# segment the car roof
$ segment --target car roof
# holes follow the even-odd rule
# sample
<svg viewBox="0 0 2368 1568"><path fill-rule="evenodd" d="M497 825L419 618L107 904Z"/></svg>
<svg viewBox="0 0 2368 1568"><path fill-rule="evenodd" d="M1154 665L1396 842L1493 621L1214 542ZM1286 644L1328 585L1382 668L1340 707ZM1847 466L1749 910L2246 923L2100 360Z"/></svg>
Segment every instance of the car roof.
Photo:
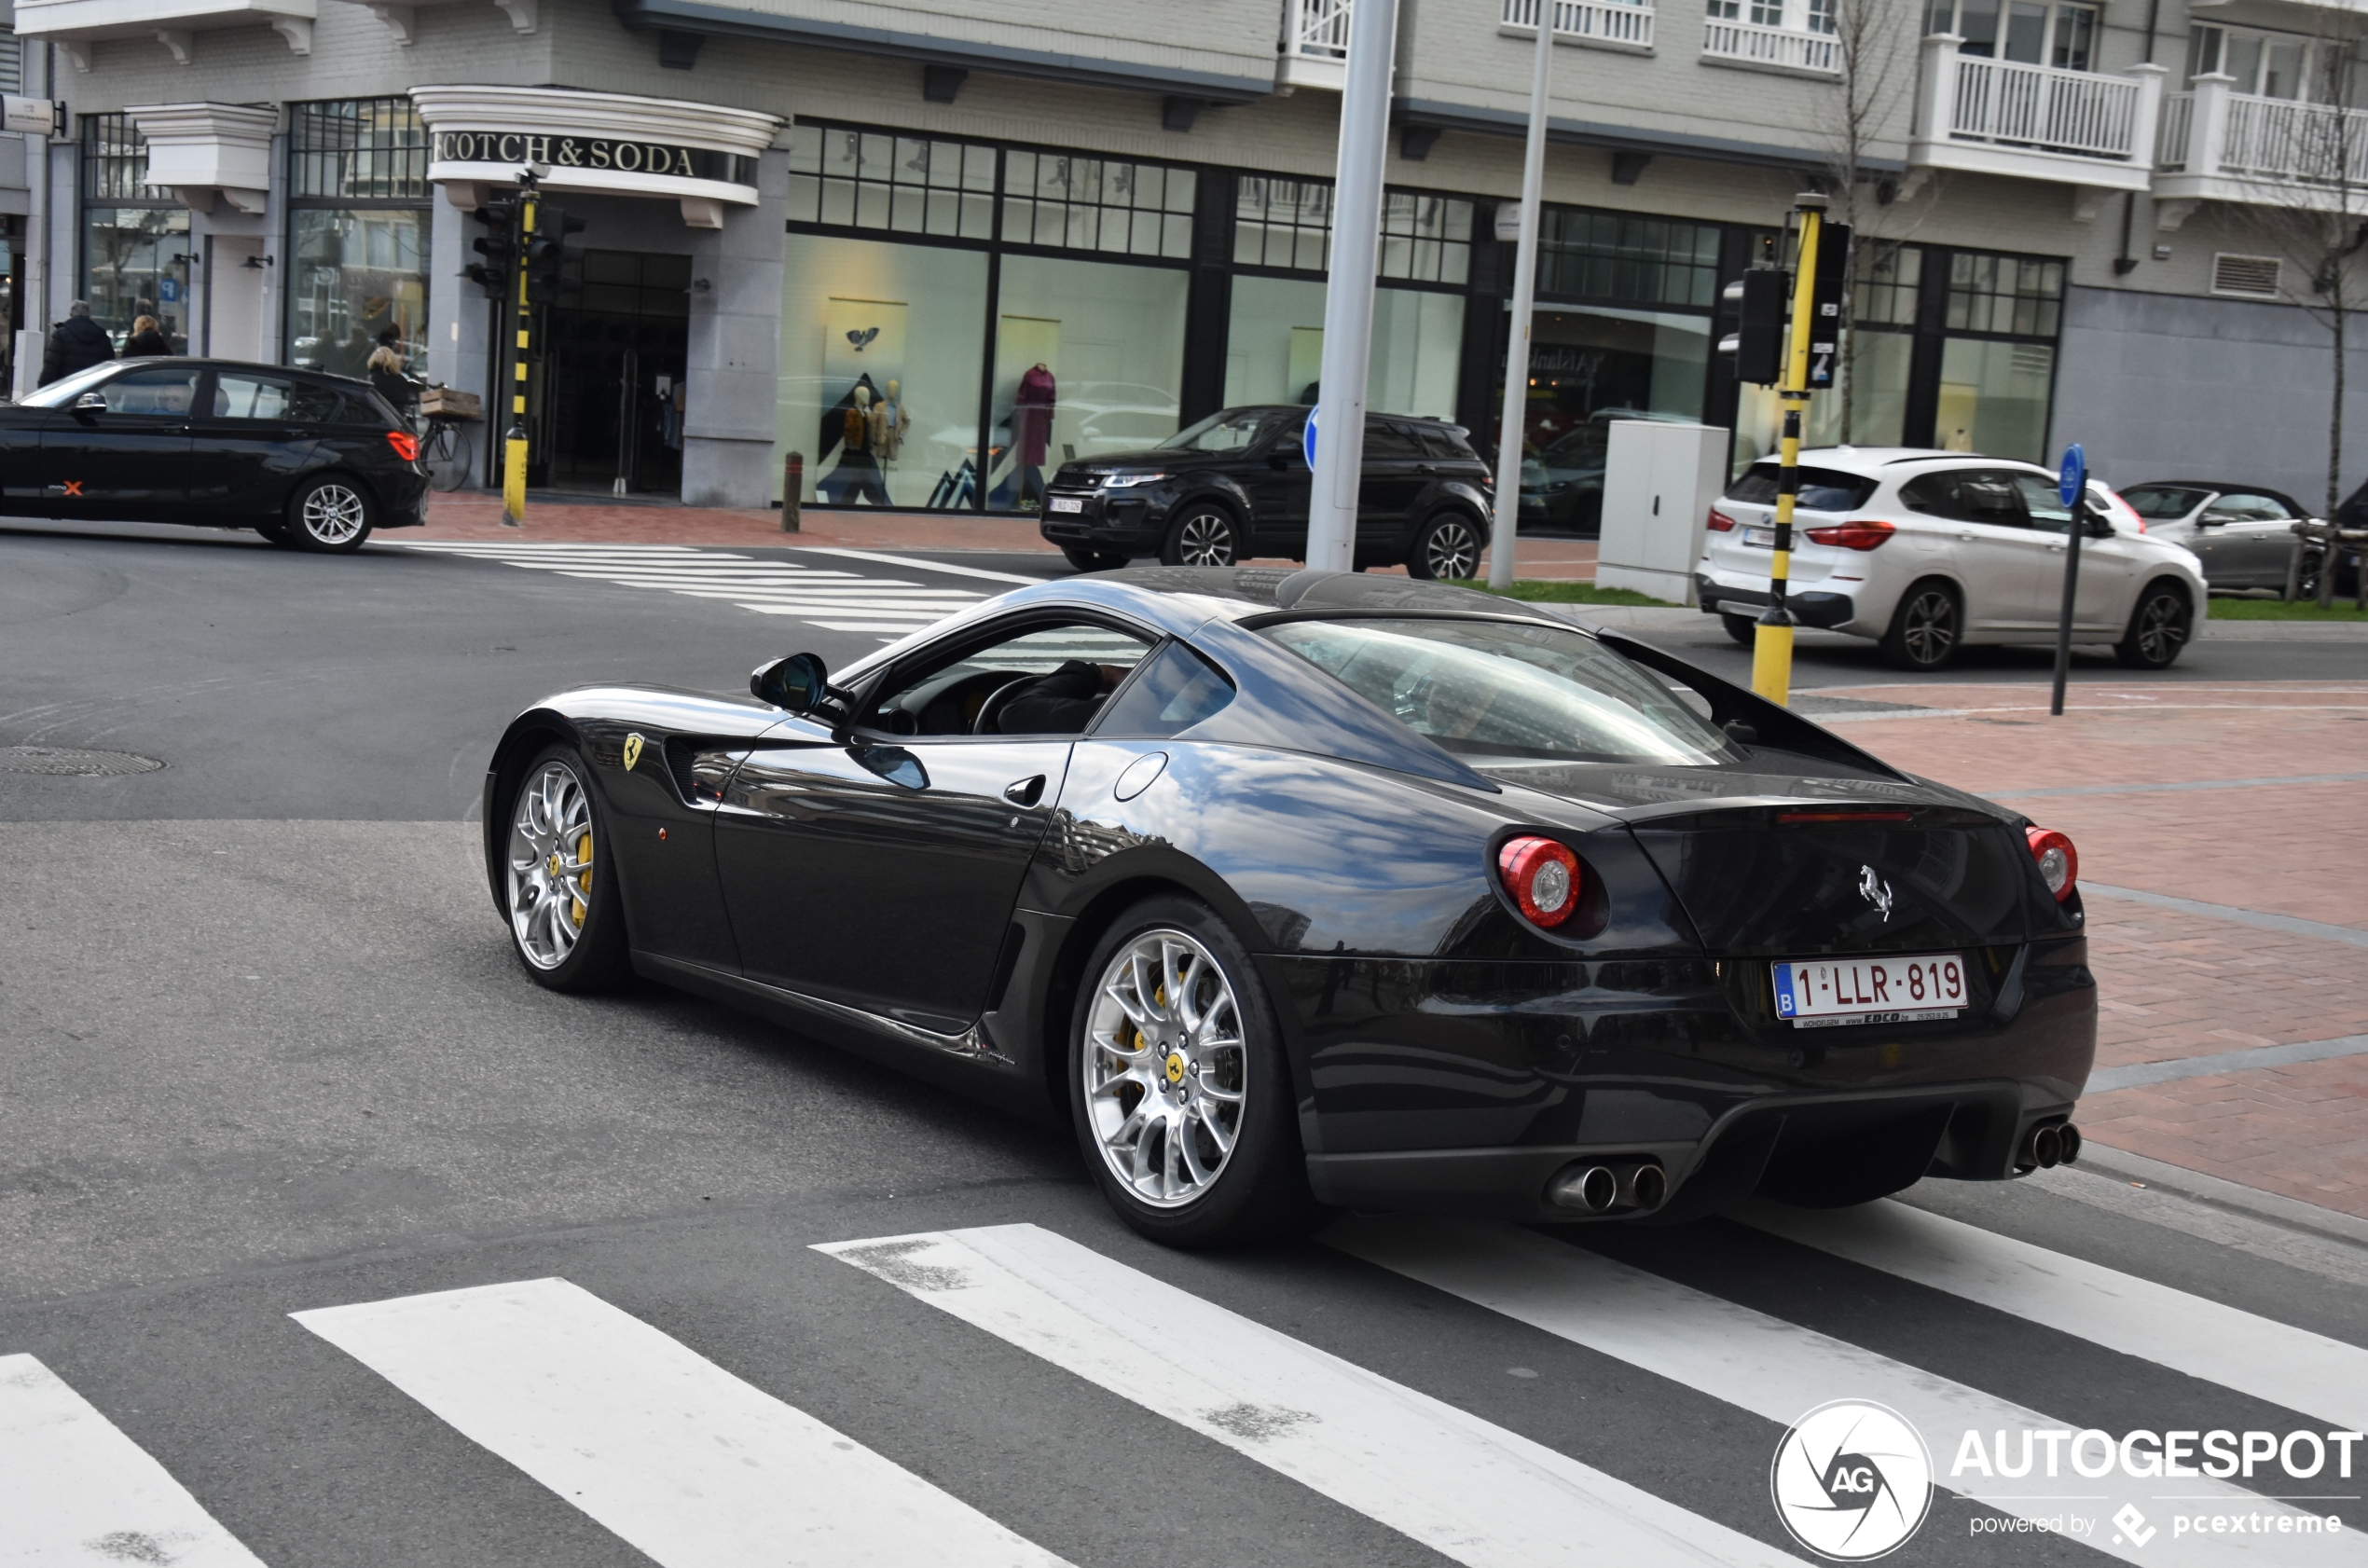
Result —
<svg viewBox="0 0 2368 1568"><path fill-rule="evenodd" d="M311 367L201 356L174 355L171 356L137 356L115 361L117 365L127 367L159 362L169 358L173 362L183 364L221 369L251 370L353 385L368 386L367 380Z"/></svg>
<svg viewBox="0 0 2368 1568"><path fill-rule="evenodd" d="M1231 406L1219 411L1220 415L1257 414L1261 416L1304 414L1312 411L1313 406L1301 404ZM1454 421L1438 417L1370 410L1366 413L1369 419L1385 419L1397 421L1458 428Z"/></svg>
<svg viewBox="0 0 2368 1568"><path fill-rule="evenodd" d="M1802 449L1798 456L1799 465L1852 474L1867 478L1886 478L1888 470L1909 463L1950 463L1965 466L2008 466L2044 474L2050 472L2040 465L2021 460L1997 458L1979 454L1928 448L1834 446ZM1773 454L1754 460L1754 466L1776 461Z"/></svg>

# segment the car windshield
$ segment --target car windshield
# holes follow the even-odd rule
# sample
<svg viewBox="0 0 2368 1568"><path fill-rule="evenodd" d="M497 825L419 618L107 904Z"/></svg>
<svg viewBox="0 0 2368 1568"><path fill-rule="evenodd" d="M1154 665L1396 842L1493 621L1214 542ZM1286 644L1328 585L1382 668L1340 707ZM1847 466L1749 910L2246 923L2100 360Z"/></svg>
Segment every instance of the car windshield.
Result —
<svg viewBox="0 0 2368 1568"><path fill-rule="evenodd" d="M1273 411L1258 409L1222 410L1192 424L1158 444L1158 449L1179 449L1221 452L1243 450L1255 443L1261 431L1280 418Z"/></svg>
<svg viewBox="0 0 2368 1568"><path fill-rule="evenodd" d="M1265 634L1446 750L1467 758L1702 765L1728 761L1733 754L1724 736L1659 683L1583 633L1549 626L1446 618L1358 618L1287 622L1265 628Z"/></svg>
<svg viewBox="0 0 2368 1568"><path fill-rule="evenodd" d="M2134 487L2121 491L2123 500L2141 517L2150 520L2171 520L2183 517L2212 492L2204 489L2155 484Z"/></svg>
<svg viewBox="0 0 2368 1568"><path fill-rule="evenodd" d="M1863 505L1878 487L1876 479L1824 468L1804 466L1799 469L1796 505L1801 509L1824 512L1846 511ZM1777 500L1779 469L1774 461L1756 462L1725 492L1725 499L1752 503L1771 504Z"/></svg>
<svg viewBox="0 0 2368 1568"><path fill-rule="evenodd" d="M19 401L21 406L38 407L61 407L69 406L83 393L123 367L119 362L109 361L90 367L44 386Z"/></svg>

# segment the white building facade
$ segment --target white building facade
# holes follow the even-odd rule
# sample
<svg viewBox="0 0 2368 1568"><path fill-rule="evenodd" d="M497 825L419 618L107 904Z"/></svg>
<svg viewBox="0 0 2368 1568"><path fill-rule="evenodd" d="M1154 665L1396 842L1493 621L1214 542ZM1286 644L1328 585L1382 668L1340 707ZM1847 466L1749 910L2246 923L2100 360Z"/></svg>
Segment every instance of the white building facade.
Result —
<svg viewBox="0 0 2368 1568"><path fill-rule="evenodd" d="M1022 511L1064 458L1143 446L1226 404L1306 401L1319 366L1338 93L1354 0L1019 0L957 8L937 0L16 0L0 69L11 94L64 104L54 133L0 138L0 221L9 325L29 343L78 297L118 339L148 313L192 351L359 371L371 341L391 326L421 375L507 403L511 317L465 276L488 202L529 162L548 165L545 198L583 222L558 297L539 309L530 363L536 485L752 507L777 500L794 452L806 502ZM1774 410L1716 356L1721 286L1768 254L1797 189L1829 187L1862 236L1851 406L1822 398L1811 434L2043 460L2074 438L2114 482L2214 475L2324 496L2332 352L2292 213L2368 212L2353 7L2312 0L1402 0L1370 399L1381 409L1455 418L1487 440L1500 395L1510 257L1494 219L1517 194L1533 28L1545 3L1559 38L1529 437L1541 449L1639 409L1733 427L1738 464L1771 445ZM858 396L893 410L880 449L851 461L845 438Z"/></svg>

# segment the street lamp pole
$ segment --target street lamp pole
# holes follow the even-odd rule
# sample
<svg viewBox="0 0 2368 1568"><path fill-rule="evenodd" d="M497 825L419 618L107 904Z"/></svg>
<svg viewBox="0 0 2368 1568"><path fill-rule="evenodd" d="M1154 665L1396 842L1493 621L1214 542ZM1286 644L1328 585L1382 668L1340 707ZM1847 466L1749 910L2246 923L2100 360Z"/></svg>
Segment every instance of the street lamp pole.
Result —
<svg viewBox="0 0 2368 1568"><path fill-rule="evenodd" d="M1398 0L1356 0L1352 16L1339 137L1331 240L1305 561L1312 570L1350 571L1354 563L1388 119Z"/></svg>
<svg viewBox="0 0 2368 1568"><path fill-rule="evenodd" d="M1521 200L1519 240L1507 344L1507 374L1496 471L1489 583L1494 589L1509 589L1514 580L1535 278L1539 237L1555 0L1535 0L1537 31Z"/></svg>

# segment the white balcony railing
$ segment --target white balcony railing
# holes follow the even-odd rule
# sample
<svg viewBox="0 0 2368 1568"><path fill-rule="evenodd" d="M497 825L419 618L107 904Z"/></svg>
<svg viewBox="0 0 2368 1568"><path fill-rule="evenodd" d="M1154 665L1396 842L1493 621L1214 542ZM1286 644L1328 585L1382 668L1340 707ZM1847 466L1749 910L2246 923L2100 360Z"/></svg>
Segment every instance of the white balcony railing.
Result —
<svg viewBox="0 0 2368 1568"><path fill-rule="evenodd" d="M1962 56L1957 62L1957 89L1949 132L1953 137L2096 158L2128 158L2138 150L2137 120L2140 94L2138 83L2124 77Z"/></svg>
<svg viewBox="0 0 2368 1568"><path fill-rule="evenodd" d="M1653 45L1655 10L1650 4L1630 4L1620 0L1550 0L1553 7L1553 27L1556 36L1580 43L1636 50L1649 50ZM1534 36L1541 6L1549 0L1503 0L1501 29Z"/></svg>
<svg viewBox="0 0 2368 1568"><path fill-rule="evenodd" d="M2145 63L2111 75L1962 55L1962 38L1943 33L1925 37L1909 158L1911 168L1951 169L2041 179L2081 186L2088 191L2075 215L2086 216L2105 190L2144 190L2151 180L2164 67Z"/></svg>
<svg viewBox="0 0 2368 1568"><path fill-rule="evenodd" d="M2233 77L2214 73L2196 78L2191 92L2170 96L2165 102L2158 155L2161 175L2156 179L2158 225L2174 230L2199 199L2289 204L2334 210L2368 210L2368 111L2235 93Z"/></svg>
<svg viewBox="0 0 2368 1568"><path fill-rule="evenodd" d="M1284 88L1315 87L1339 91L1343 87L1353 0L1285 0L1277 81Z"/></svg>
<svg viewBox="0 0 2368 1568"><path fill-rule="evenodd" d="M1712 18L1706 21L1702 54L1706 60L1744 63L1808 73L1838 75L1841 67L1840 47L1835 35Z"/></svg>

